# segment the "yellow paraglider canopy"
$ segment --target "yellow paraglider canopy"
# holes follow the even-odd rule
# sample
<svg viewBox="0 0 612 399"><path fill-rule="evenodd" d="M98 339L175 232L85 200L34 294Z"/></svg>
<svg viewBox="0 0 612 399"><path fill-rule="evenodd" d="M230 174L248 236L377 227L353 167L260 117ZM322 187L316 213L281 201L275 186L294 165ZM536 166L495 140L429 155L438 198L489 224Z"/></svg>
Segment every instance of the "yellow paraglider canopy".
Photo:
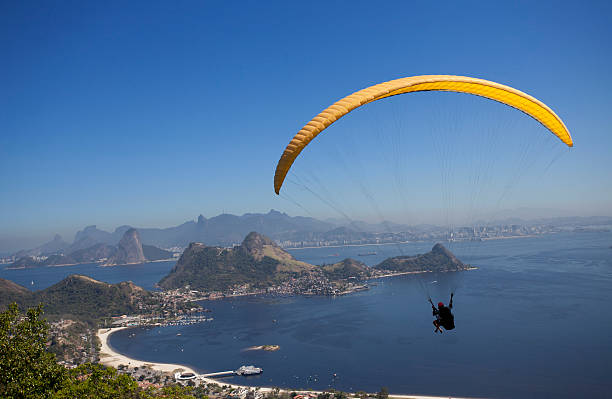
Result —
<svg viewBox="0 0 612 399"><path fill-rule="evenodd" d="M570 133L560 118L547 106L537 99L511 87L481 79L460 76L444 75L424 75L398 79L378 84L356 92L338 101L320 113L303 127L293 138L284 151L278 163L275 174L274 183L275 193L279 193L285 178L291 166L301 151L321 132L334 122L353 110L361 106L377 100L396 95L407 93L423 91L447 91L471 94L491 99L515 108L522 111L535 119L547 128L569 147L574 146Z"/></svg>

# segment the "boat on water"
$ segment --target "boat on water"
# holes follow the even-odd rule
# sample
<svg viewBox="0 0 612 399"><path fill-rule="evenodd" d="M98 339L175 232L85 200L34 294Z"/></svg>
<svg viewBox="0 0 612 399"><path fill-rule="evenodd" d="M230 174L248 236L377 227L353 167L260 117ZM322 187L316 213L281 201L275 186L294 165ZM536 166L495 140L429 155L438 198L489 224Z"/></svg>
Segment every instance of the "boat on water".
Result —
<svg viewBox="0 0 612 399"><path fill-rule="evenodd" d="M377 252L368 252L366 253L361 253L357 255L359 256L370 256L377 255Z"/></svg>
<svg viewBox="0 0 612 399"><path fill-rule="evenodd" d="M244 376L248 375L252 375L261 374L263 371L263 369L252 365L246 366L242 365L239 369L235 371L235 374Z"/></svg>

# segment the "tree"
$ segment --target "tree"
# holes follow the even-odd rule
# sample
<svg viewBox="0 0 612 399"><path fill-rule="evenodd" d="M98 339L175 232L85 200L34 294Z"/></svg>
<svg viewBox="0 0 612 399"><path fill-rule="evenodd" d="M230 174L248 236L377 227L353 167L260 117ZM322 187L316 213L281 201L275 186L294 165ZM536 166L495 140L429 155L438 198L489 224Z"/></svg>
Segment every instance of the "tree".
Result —
<svg viewBox="0 0 612 399"><path fill-rule="evenodd" d="M29 309L25 315L20 315L18 306L13 302L5 312L0 313L0 398L5 399L21 398L46 399L90 398L94 399L147 399L157 397L172 399L195 399L192 393L194 388L171 385L158 390L142 390L135 380L126 374L118 374L116 369L97 364L87 363L69 371L57 362L54 354L47 352L46 347L48 328L47 322L42 317L42 305Z"/></svg>
<svg viewBox="0 0 612 399"><path fill-rule="evenodd" d="M12 303L6 311L0 313L0 397L7 398L46 398L64 386L68 377L67 370L56 362L55 355L46 351L46 344L48 329L48 324L41 316L43 312L42 304L28 310L25 316L20 315L19 309L16 303Z"/></svg>
<svg viewBox="0 0 612 399"><path fill-rule="evenodd" d="M53 395L53 399L76 398L98 398L103 399L126 398L145 398L144 392L140 390L137 383L130 376L123 374L118 374L116 369L103 366L99 364L86 363L70 371L70 378L68 384L62 389Z"/></svg>
<svg viewBox="0 0 612 399"><path fill-rule="evenodd" d="M195 396L191 395L192 388L188 387L183 387L177 384L173 384L168 386L163 387L159 396L170 399L195 399Z"/></svg>
<svg viewBox="0 0 612 399"><path fill-rule="evenodd" d="M387 388L386 387L382 387L380 391L381 392L378 392L376 396L377 398L378 399L388 399L389 393Z"/></svg>

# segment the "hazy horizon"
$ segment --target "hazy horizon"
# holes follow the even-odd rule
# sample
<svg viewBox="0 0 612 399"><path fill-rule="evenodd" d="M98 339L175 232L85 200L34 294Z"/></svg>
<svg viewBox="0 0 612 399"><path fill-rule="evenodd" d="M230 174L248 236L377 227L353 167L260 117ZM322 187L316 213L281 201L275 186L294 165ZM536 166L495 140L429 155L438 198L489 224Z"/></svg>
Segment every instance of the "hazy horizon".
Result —
<svg viewBox="0 0 612 399"><path fill-rule="evenodd" d="M72 243L77 232L89 226L94 226L98 229L111 233L121 226L128 226L137 228L158 228L162 229L177 226L187 222L197 222L198 216L196 216L165 225L120 223L116 224L98 223L86 223L64 230L56 230L50 229L46 232L31 232L23 234L0 234L0 253L12 253L20 250L31 249L52 240L56 234L60 235L65 242ZM612 215L596 214L569 214L561 210L549 209L533 209L523 208L512 210L503 210L490 215L483 215L482 220L477 220L472 223L458 224L451 227L471 226L482 223L491 223L502 222L512 219L518 219L529 222L541 219L570 217L612 217ZM371 224L378 224L384 221L408 226L429 225L447 228L452 226L447 225L439 218L437 222L424 218L416 220L387 219L383 220L374 219L370 220L364 219L344 219L338 215L329 215L325 217L314 217L318 220L331 222L337 224L349 224L353 222L363 222ZM287 214L291 217L313 217L305 214ZM244 214L265 214L276 209L260 212L247 212ZM208 219L221 215L201 215ZM229 212L223 213L239 216L245 215Z"/></svg>
<svg viewBox="0 0 612 399"><path fill-rule="evenodd" d="M430 223L452 226L495 217L506 210L537 209L552 215L612 215L612 170L609 166L612 145L610 105L612 55L606 38L612 36L611 3L529 2L505 4L474 2L439 4L371 3L324 3L325 13L316 4L245 3L238 7L224 3L176 4L142 2L2 4L0 31L6 39L0 45L6 61L0 65L1 106L0 134L0 249L20 243L43 243L57 232L70 242L76 231L92 223L107 231L124 224L140 227L172 227L199 215L238 214L276 209L291 215L411 224ZM468 75L510 85L543 101L559 115L573 136L575 147L570 150L535 120L516 110L481 98L453 93L414 93L386 99L355 110L321 134L297 159L279 196L273 192L274 168L286 144L308 120L335 101L355 91L383 81L424 74ZM417 18L406 24L405 15L433 15L437 18ZM354 29L357 22L367 23L367 29Z"/></svg>

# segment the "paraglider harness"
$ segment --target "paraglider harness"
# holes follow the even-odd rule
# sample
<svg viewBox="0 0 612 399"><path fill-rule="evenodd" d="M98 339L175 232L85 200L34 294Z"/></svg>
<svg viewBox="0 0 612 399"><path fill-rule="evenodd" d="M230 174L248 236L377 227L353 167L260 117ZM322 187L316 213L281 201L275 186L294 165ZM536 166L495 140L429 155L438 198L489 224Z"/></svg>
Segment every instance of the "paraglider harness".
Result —
<svg viewBox="0 0 612 399"><path fill-rule="evenodd" d="M436 328L435 332L443 333L440 327L443 327L447 330L451 330L455 328L454 317L451 311L453 304L453 299L454 293L451 293L450 303L448 307L441 305L437 309L429 297L429 301L432 307L433 314L436 318L433 323Z"/></svg>

